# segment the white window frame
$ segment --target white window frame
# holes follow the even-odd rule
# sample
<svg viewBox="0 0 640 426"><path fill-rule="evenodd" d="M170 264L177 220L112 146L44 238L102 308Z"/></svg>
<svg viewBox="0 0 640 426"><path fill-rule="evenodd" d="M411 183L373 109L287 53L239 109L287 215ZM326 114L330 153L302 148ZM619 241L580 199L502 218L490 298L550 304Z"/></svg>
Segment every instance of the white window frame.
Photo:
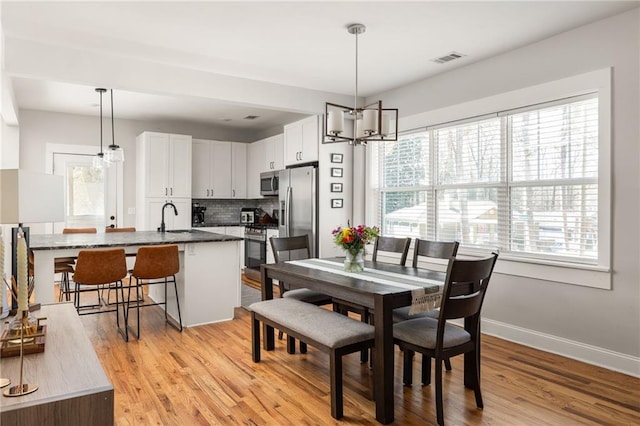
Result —
<svg viewBox="0 0 640 426"><path fill-rule="evenodd" d="M401 118L399 122L399 131L407 131L494 113L498 111L512 110L523 107L597 92L598 102L599 143L598 148L598 258L596 264L580 264L561 261L526 257L505 253L500 255L496 268L496 273L611 290L611 118L611 68L606 68L493 96ZM366 217L367 223L374 221L378 202L371 184L378 179L368 174L367 178ZM459 254L473 256L487 254L482 251L461 247ZM369 150L376 149L375 143L367 146L369 160L374 157ZM373 169L367 166L367 172Z"/></svg>

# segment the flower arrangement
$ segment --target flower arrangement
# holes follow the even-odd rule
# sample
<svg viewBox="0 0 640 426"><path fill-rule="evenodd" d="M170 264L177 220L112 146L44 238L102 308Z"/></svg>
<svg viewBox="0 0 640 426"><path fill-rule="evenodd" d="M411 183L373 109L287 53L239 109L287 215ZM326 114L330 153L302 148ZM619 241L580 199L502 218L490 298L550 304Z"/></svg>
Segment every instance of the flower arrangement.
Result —
<svg viewBox="0 0 640 426"><path fill-rule="evenodd" d="M351 227L349 226L345 228L339 227L333 230L332 233L335 244L341 247L353 256L364 249L365 245L379 236L379 227L370 227L363 225L359 225L356 227Z"/></svg>

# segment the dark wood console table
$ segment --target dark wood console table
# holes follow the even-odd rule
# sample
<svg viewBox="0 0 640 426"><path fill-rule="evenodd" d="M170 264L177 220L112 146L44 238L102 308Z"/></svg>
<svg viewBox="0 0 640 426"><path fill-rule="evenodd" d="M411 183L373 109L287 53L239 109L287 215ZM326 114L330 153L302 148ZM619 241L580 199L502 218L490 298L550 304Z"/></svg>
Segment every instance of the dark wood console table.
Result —
<svg viewBox="0 0 640 426"><path fill-rule="evenodd" d="M46 317L47 332L45 352L24 356L24 382L38 385L39 389L31 394L18 397L7 397L0 395L0 424L4 425L114 425L114 389L106 376L72 303L45 305L38 311L31 313L38 317ZM10 387L19 383L19 356L0 359L0 375L12 380Z"/></svg>

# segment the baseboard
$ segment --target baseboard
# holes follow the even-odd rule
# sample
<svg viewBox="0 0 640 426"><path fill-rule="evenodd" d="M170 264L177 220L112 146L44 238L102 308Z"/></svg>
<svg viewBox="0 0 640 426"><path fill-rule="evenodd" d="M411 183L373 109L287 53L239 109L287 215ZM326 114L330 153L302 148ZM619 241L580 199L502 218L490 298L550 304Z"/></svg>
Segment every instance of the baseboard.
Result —
<svg viewBox="0 0 640 426"><path fill-rule="evenodd" d="M489 319L482 319L482 333L538 349L584 362L636 377L640 377L640 357L636 357L594 346L523 328Z"/></svg>

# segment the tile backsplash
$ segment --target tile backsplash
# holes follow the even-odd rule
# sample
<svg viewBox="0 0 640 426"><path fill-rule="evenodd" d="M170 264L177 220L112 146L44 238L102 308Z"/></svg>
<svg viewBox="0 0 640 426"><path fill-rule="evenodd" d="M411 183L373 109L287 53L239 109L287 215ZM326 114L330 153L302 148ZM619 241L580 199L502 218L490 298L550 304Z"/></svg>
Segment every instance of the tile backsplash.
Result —
<svg viewBox="0 0 640 426"><path fill-rule="evenodd" d="M260 208L270 215L272 215L274 209L278 208L278 197L266 197L268 198L239 200L231 199L193 199L191 203L197 203L201 206L206 207L205 216L205 224L230 224L239 223L240 219L240 213L242 208Z"/></svg>

